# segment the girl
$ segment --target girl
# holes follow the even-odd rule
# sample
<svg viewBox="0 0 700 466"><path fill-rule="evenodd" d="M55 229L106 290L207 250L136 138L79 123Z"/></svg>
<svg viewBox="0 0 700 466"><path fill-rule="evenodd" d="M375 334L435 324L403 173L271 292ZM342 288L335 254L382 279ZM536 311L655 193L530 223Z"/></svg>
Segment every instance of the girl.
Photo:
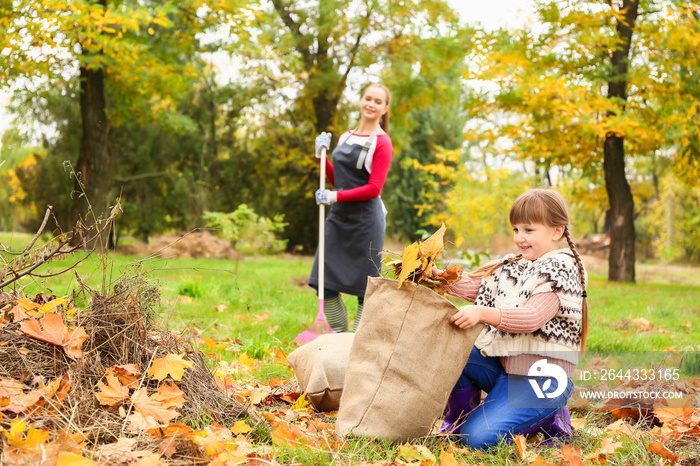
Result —
<svg viewBox="0 0 700 466"><path fill-rule="evenodd" d="M393 155L393 146L388 134L390 93L383 84L371 84L365 89L360 104L361 119L358 128L346 131L340 138L332 154L332 162L327 160L326 171L329 181L337 190L317 190L316 195L316 204L332 205L325 224L325 259L324 312L328 324L337 332L348 331L347 313L340 296L340 292L358 296L358 305L354 328L358 326L361 318L368 276L378 276L380 271L384 237L386 211L380 197ZM330 146L331 133L321 133L316 140L316 156L320 157L321 148ZM318 250L309 280L310 287L318 288Z"/></svg>
<svg viewBox="0 0 700 466"><path fill-rule="evenodd" d="M513 435L542 431L551 438L572 435L567 402L573 391L573 377L579 351L584 348L587 333L586 272L570 234L568 211L563 197L553 190L535 189L520 196L510 209L510 222L513 228L515 245L520 249L520 254L512 255L464 275L461 280L447 288L448 293L474 303L463 307L450 318L450 322L466 330L481 321L487 325L477 340L462 374L448 400L448 410L440 431L457 433L466 445L483 450L496 445L500 439L511 440ZM568 248L558 249L561 238L566 240ZM488 393L481 404L481 391Z"/></svg>

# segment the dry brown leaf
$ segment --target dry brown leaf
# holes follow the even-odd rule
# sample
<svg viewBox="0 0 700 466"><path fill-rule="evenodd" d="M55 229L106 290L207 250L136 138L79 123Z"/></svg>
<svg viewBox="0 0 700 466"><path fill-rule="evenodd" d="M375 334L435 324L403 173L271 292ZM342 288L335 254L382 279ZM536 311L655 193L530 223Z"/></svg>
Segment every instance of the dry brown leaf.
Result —
<svg viewBox="0 0 700 466"><path fill-rule="evenodd" d="M148 371L147 375L161 381L168 376L170 376L177 381L181 380L186 368L193 368L194 363L191 361L184 360L183 355L169 354L166 357L155 359Z"/></svg>
<svg viewBox="0 0 700 466"><path fill-rule="evenodd" d="M162 401L159 401L148 396L146 388L141 388L131 396L133 403L134 409L143 414L145 418L152 417L159 423L168 423L180 415L179 413L172 409L165 407Z"/></svg>
<svg viewBox="0 0 700 466"><path fill-rule="evenodd" d="M218 454L209 464L211 466L229 466L243 464L247 464L249 458L244 454L240 452L236 451L225 451Z"/></svg>
<svg viewBox="0 0 700 466"><path fill-rule="evenodd" d="M177 436L170 436L166 437L160 442L158 451L159 455L163 455L170 458L177 453Z"/></svg>
<svg viewBox="0 0 700 466"><path fill-rule="evenodd" d="M51 399L62 385L63 377L52 382L45 386L41 386L39 389L33 390L28 393L23 392L10 397L10 403L0 408L0 412L11 412L16 414L23 413L27 413L34 409L43 407L47 400Z"/></svg>
<svg viewBox="0 0 700 466"><path fill-rule="evenodd" d="M576 430L582 429L586 426L586 422L587 422L586 418L571 418L571 426Z"/></svg>
<svg viewBox="0 0 700 466"><path fill-rule="evenodd" d="M547 461L539 455L537 455L532 464L534 466L554 466L554 463Z"/></svg>
<svg viewBox="0 0 700 466"><path fill-rule="evenodd" d="M113 407L121 403L129 398L130 389L122 384L116 375L108 372L105 378L106 384L101 381L97 383L98 392L94 393L100 404L110 407Z"/></svg>
<svg viewBox="0 0 700 466"><path fill-rule="evenodd" d="M23 332L32 338L59 346L63 347L66 354L73 359L77 359L83 356L81 349L83 342L89 338L82 327L74 328L68 327L63 321L63 316L58 313L49 313L38 319L32 318L24 320L20 323L20 327Z"/></svg>
<svg viewBox="0 0 700 466"><path fill-rule="evenodd" d="M654 453L673 463L677 463L680 457L680 455L672 452L660 442L654 441L656 442L650 442L647 448L650 452Z"/></svg>
<svg viewBox="0 0 700 466"><path fill-rule="evenodd" d="M594 460L594 459L600 463L605 460L606 455L610 455L613 454L622 447L622 442L614 442L608 437L604 437L601 442L600 447L595 451L585 456L589 460Z"/></svg>
<svg viewBox="0 0 700 466"><path fill-rule="evenodd" d="M444 243L443 239L446 231L446 226L443 224L440 229L423 242L420 245L420 250L421 256L434 262L435 258L441 253L444 247Z"/></svg>
<svg viewBox="0 0 700 466"><path fill-rule="evenodd" d="M142 375L138 364L126 364L122 365L113 366L107 369L107 374L112 374L116 376L123 385L129 388L137 388L139 385L139 377Z"/></svg>
<svg viewBox="0 0 700 466"><path fill-rule="evenodd" d="M183 393L179 387L173 383L168 385L167 383L158 387L157 391L150 397L154 400L162 402L165 408L176 407L182 407L186 401Z"/></svg>
<svg viewBox="0 0 700 466"><path fill-rule="evenodd" d="M563 445L561 451L562 455L568 462L570 466L583 466L583 460L580 455L581 451L580 449L577 449L570 445Z"/></svg>
<svg viewBox="0 0 700 466"><path fill-rule="evenodd" d="M13 379L0 379L0 398L10 398L22 394L25 388L24 384L21 383Z"/></svg>
<svg viewBox="0 0 700 466"><path fill-rule="evenodd" d="M520 459L528 463L534 461L535 457L537 456L535 452L528 450L527 445L527 440L525 436L521 435L514 436L514 442L518 449Z"/></svg>
<svg viewBox="0 0 700 466"><path fill-rule="evenodd" d="M445 451L444 450L440 452L439 462L439 466L467 466L467 464L459 461L456 458L451 452Z"/></svg>
<svg viewBox="0 0 700 466"><path fill-rule="evenodd" d="M129 427L129 432L137 433L144 432L161 429L167 426L166 425L157 421L153 416L145 416L140 412L134 412L129 415L128 419Z"/></svg>
<svg viewBox="0 0 700 466"><path fill-rule="evenodd" d="M654 405L654 413L659 420L664 424L675 425L688 423L692 417L694 409L691 398L685 399L671 399L665 400L667 403L658 403Z"/></svg>

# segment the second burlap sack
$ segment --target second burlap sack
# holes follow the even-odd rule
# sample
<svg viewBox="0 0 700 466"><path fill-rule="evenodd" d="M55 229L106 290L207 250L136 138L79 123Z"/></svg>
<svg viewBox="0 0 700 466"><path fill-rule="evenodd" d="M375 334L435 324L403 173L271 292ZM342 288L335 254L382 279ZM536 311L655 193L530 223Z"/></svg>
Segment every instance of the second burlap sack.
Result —
<svg viewBox="0 0 700 466"><path fill-rule="evenodd" d="M421 285L406 282L399 289L397 281L383 278L369 278L362 320L351 347L335 430L343 437L350 434L380 438L398 442L427 435L437 420L441 418L448 398L466 363L475 340L483 328L482 323L465 331L447 321L458 309L445 298Z"/></svg>

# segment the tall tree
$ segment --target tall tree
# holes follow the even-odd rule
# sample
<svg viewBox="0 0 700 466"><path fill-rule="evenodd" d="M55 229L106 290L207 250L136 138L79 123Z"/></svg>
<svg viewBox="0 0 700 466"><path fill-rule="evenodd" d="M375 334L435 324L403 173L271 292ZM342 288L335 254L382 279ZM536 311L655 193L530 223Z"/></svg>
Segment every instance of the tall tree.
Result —
<svg viewBox="0 0 700 466"><path fill-rule="evenodd" d="M480 36L477 63L470 76L491 83L489 91L474 92L468 108L476 131L466 134L469 140L488 140L499 154L525 161L532 171L555 168L561 176L584 176L591 180L600 179L592 175L600 171L608 195L611 244L608 279L612 281L635 281L634 220L636 214L633 193L639 178L630 176L636 169L635 161L678 146L682 138L671 136L669 119L672 106L664 103L688 98L687 93L678 86L668 87L662 94L660 81L675 80L679 75L681 63L687 63L678 52L668 53L667 40L660 31L676 26L684 6L672 0L650 2L643 0L589 0L575 4L559 1L538 2L539 23L537 27L516 31L501 31ZM671 49L687 49L686 43L692 42L693 29L685 22ZM692 112L682 116L676 113L672 120L676 132L687 123L697 128ZM665 63L662 76L654 66L661 55ZM675 157L674 163L685 164L681 157Z"/></svg>
<svg viewBox="0 0 700 466"><path fill-rule="evenodd" d="M439 61L436 57L450 57L465 33L455 14L443 0L362 0L355 2L332 0L301 1L297 0L274 0L256 16L259 20L247 34L237 53L246 58L242 71L256 88L265 92L252 102L262 113L260 126L249 129L258 142L261 153L260 162L270 174L268 195L257 201L269 216L272 210L285 212L290 225L287 229L289 245L300 245L311 251L316 242L313 195L317 181L316 163L313 157L313 139L318 132L329 131L337 138L357 109L356 100L362 87L382 75L391 91L404 79L421 78L438 74L440 69L430 67ZM407 104L415 103L424 108L440 92L431 92L430 81L424 78L426 93L409 98L400 92L392 103L392 117L401 113L394 110L405 97ZM394 135L410 133L409 121L396 118L390 130L398 156L401 151L401 140ZM451 40L453 45L442 48L434 47L446 45ZM464 56L457 54L456 62Z"/></svg>
<svg viewBox="0 0 700 466"><path fill-rule="evenodd" d="M605 134L603 167L605 174L605 183L610 205L610 246L608 279L615 281L635 281L635 241L634 218L634 201L625 171L625 153L624 136L612 129ZM621 7L616 16L615 35L617 42L610 56L610 73L607 79L607 98L617 102L624 113L627 102L627 90L629 79L629 66L632 37L638 14L639 0L623 0ZM616 111L610 110L607 117L613 119L616 115Z"/></svg>
<svg viewBox="0 0 700 466"><path fill-rule="evenodd" d="M210 7L204 0L188 0L175 3L125 0L58 0L51 2L35 0L18 0L0 5L0 50L0 75L3 85L13 86L17 93L27 94L38 89L59 88L80 102L82 131L79 155L75 164L78 194L75 198L73 218L92 223L104 215L112 201L112 161L110 143L110 128L129 119L158 119L175 131L193 129L192 121L177 110L178 96L186 92L197 73L190 58L201 49L196 36L236 11L237 2L217 3Z"/></svg>

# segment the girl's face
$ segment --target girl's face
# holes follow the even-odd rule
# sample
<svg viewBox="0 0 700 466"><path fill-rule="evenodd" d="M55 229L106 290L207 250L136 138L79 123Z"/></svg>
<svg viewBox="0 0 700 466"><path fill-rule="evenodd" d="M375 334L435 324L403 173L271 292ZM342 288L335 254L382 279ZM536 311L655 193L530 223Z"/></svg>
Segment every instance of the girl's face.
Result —
<svg viewBox="0 0 700 466"><path fill-rule="evenodd" d="M524 258L530 260L534 260L546 253L554 250L558 248L558 243L562 236L564 231L564 226L560 226L554 227L541 224L515 224L513 227L515 245L519 248Z"/></svg>
<svg viewBox="0 0 700 466"><path fill-rule="evenodd" d="M362 97L360 106L362 117L367 120L374 121L378 121L383 115L387 113L389 109L386 92L382 88L375 86L369 86Z"/></svg>

